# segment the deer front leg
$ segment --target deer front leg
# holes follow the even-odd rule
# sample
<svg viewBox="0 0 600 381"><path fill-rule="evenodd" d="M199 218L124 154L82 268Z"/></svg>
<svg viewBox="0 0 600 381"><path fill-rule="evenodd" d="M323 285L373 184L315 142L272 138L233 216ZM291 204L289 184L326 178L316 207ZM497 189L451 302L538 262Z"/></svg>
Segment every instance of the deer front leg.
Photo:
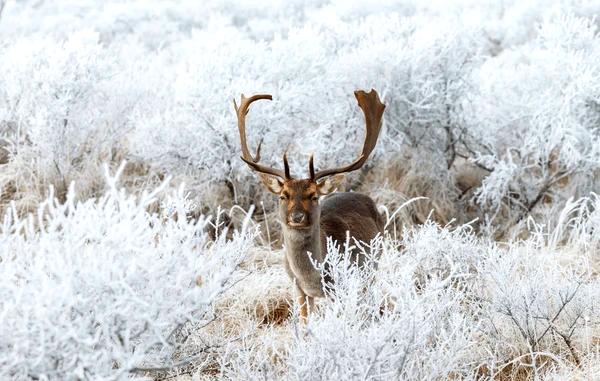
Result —
<svg viewBox="0 0 600 381"><path fill-rule="evenodd" d="M314 309L315 303L314 304L315 298L311 296L308 296L307 294L306 298L308 314L314 313Z"/></svg>
<svg viewBox="0 0 600 381"><path fill-rule="evenodd" d="M305 295L299 295L297 298L297 302L300 307L300 322L305 326L308 320L308 307L306 297Z"/></svg>
<svg viewBox="0 0 600 381"><path fill-rule="evenodd" d="M300 307L300 322L304 325L306 325L308 321L308 317L310 313L314 307L314 297L309 296L304 293L301 289L297 287L297 302Z"/></svg>

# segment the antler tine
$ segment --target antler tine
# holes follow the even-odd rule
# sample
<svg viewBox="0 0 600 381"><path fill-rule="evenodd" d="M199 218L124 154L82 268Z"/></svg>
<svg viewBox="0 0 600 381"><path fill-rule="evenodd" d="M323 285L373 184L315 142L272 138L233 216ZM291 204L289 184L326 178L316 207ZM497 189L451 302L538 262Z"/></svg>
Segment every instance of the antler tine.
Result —
<svg viewBox="0 0 600 381"><path fill-rule="evenodd" d="M290 170L288 161L287 156L287 150L286 150L283 155L284 171L285 179L291 179Z"/></svg>
<svg viewBox="0 0 600 381"><path fill-rule="evenodd" d="M282 178L287 179L289 174L289 169L285 172L271 167L259 164L260 156L260 152L262 144L262 138L259 144L255 155L253 158L247 145L245 125L245 118L248 113L250 104L257 100L263 99L272 100L272 96L269 94L257 94L247 98L242 93L239 108L235 100L233 101L238 121L238 128L240 136L242 154L241 159L257 172L273 175ZM287 164L287 160L285 160L285 164Z"/></svg>
<svg viewBox="0 0 600 381"><path fill-rule="evenodd" d="M346 166L318 171L314 176L314 181L324 177L340 173L350 172L361 168L368 158L375 146L380 132L382 121L382 117L385 107L375 90L372 88L369 94L362 90L355 91L354 94L360 107L364 113L366 125L366 135L361 155L353 162ZM311 160L309 167L312 162Z"/></svg>
<svg viewBox="0 0 600 381"><path fill-rule="evenodd" d="M311 180L315 180L314 160L314 155L312 154L311 153L309 160L309 172L310 178Z"/></svg>

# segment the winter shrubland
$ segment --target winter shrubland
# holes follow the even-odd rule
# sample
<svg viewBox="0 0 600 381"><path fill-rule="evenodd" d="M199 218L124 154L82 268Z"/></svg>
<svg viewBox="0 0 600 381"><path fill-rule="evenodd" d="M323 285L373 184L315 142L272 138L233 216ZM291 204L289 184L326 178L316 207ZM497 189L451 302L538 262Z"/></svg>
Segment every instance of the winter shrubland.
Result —
<svg viewBox="0 0 600 381"><path fill-rule="evenodd" d="M8 379L120 378L188 373L198 377L314 379L318 378L425 379L464 378L559 377L566 375L597 375L594 363L600 327L596 317L600 288L594 251L598 201L597 196L570 203L561 214L558 225L549 227L530 221L531 237L526 240L498 243L486 238L478 238L470 225L450 229L431 222L406 230L400 240L388 235L372 242L372 255L362 270L349 265L349 251L355 242L329 246L329 269L334 285L318 305L306 327L299 324L298 311L291 303L291 284L280 263L280 252L255 247L250 219L243 230L228 237L217 229L216 238L208 239L209 218L189 219L185 217L190 206L183 189L170 194L162 188L136 197L119 188L116 177L107 176L104 196L77 202L71 187L63 204L52 193L36 212L22 219L13 206L5 216L0 237L3 327L1 374ZM167 192L161 213L149 212L161 193Z"/></svg>
<svg viewBox="0 0 600 381"><path fill-rule="evenodd" d="M0 1L0 379L115 379L174 375L242 379L592 379L598 376L598 248L600 144L600 42L597 1L385 1L374 4L353 1L181 2ZM276 202L242 162L232 100L241 94L272 93L275 100L251 105L247 134L252 149L262 140L263 161L279 164L286 150L294 173L307 173L307 156L314 152L317 169L348 162L356 156L364 132L362 116L351 94L356 89L376 88L387 106L380 141L363 169L348 176L344 189L368 193L387 215L387 234L372 243L374 255L362 271L348 265L347 245L329 247L330 275L336 281L305 328L299 325L292 286L281 265L281 242L274 212Z"/></svg>
<svg viewBox="0 0 600 381"><path fill-rule="evenodd" d="M279 162L286 147L293 160L292 171L306 171L306 156L314 151L318 168L352 159L361 137L361 115L351 94L357 88L377 88L387 105L384 131L368 168L350 177L348 189L375 190L380 202L395 207L403 197L429 197L411 207L414 219L422 223L433 209L433 217L442 224L456 218L463 223L478 217L477 228L500 237L519 235L528 215L552 215L548 208L565 201L576 190L580 197L594 190L597 167L597 134L599 85L597 28L593 3L585 7L566 1L529 8L513 3L478 5L459 1L436 8L409 2L368 7L319 2L258 6L213 2L196 10L192 3L136 5L110 3L101 9L93 3L67 6L62 13L53 2L8 4L3 11L0 92L3 152L10 158L0 177L3 207L12 199L21 211L31 211L44 197L50 184L61 198L71 181L78 181L78 197L96 196L102 187L101 162L115 165L125 158L131 163L121 180L131 190L157 185L166 174L188 184L199 213L213 211L217 205L249 207L264 200L267 211L272 207L271 198L264 198L240 160L232 101L242 93L270 92L275 101L253 106L251 112L250 145L263 141L263 158ZM18 20L34 17L46 20L37 27L25 27ZM162 34L149 33L148 28L160 28Z"/></svg>
<svg viewBox="0 0 600 381"><path fill-rule="evenodd" d="M595 270L594 260L581 252L553 246L547 241L556 231L523 241L502 244L476 237L469 225L453 230L429 222L422 226L408 230L400 242L389 237L373 243L376 250L371 262L361 270L348 265L349 257L346 248L330 246L330 266L335 285L317 307L316 315L305 328L298 324L297 310L292 309L289 320L284 322L274 319L271 325L264 326L263 315L246 313L239 307L234 311L224 311L225 321L234 320L232 313L240 314L246 319L245 328L237 326L235 336L258 330L260 335L230 344L236 349L225 350L225 362L217 366L218 374L228 378L307 379L445 379L454 377L468 379L555 378L557 373L574 377L579 374L597 375L595 367L587 365L597 353L599 326L595 314L598 308L597 295L600 285ZM262 289L257 279L270 279L270 295L254 291L256 306L272 301L273 296L286 297L281 291L281 268L270 266L258 270L243 282L249 287ZM224 294L224 300L237 300L239 293L251 297L240 282L239 289ZM570 223L585 223L574 213L569 212Z"/></svg>

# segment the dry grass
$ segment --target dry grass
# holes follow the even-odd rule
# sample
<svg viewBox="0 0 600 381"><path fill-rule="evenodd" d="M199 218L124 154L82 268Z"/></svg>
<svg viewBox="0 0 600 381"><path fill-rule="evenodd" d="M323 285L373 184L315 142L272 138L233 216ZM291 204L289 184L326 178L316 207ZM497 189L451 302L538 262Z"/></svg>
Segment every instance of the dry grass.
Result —
<svg viewBox="0 0 600 381"><path fill-rule="evenodd" d="M440 224L445 225L456 219L460 222L465 220L464 197L462 189L472 187L482 179L482 173L475 168L463 162L457 162L452 171L448 171L445 177L433 176L433 170L429 171L417 160L413 160L409 153L394 157L388 157L373 167L364 177L358 190L372 196L378 204L386 205L389 211L393 212L408 200L419 197L425 197L426 199L417 200L406 207L395 216L395 222L399 227L422 224L428 219L432 219Z"/></svg>
<svg viewBox="0 0 600 381"><path fill-rule="evenodd" d="M292 291L292 286L288 276L283 268L282 261L283 253L279 251L273 251L266 249L256 249L243 264L238 274L238 279L234 286L227 291L217 302L215 307L217 316L220 316L225 327L235 335L240 333L249 321L257 327L284 324L290 314L290 309L293 298Z"/></svg>

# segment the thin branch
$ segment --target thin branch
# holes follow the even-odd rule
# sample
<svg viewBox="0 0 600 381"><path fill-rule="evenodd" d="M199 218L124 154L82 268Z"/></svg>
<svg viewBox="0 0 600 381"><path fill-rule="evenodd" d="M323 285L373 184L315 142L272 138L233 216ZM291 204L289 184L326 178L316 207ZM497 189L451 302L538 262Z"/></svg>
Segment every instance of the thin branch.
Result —
<svg viewBox="0 0 600 381"><path fill-rule="evenodd" d="M445 151L450 152L450 156L447 160L447 169L450 169L454 163L455 160L457 156L456 143L457 140L454 137L451 128L451 126L447 125L445 126L444 127L444 131L445 129L448 139L448 143L447 147Z"/></svg>
<svg viewBox="0 0 600 381"><path fill-rule="evenodd" d="M215 352L212 350L224 347L224 346L244 339L255 334L255 333L252 334L238 337L218 345L208 345L196 351L187 358L178 362L169 365L154 367L134 367L129 370L129 373L133 374L146 375L152 374L154 376L158 376L181 371L185 367L192 364L195 361L203 354Z"/></svg>
<svg viewBox="0 0 600 381"><path fill-rule="evenodd" d="M565 308L574 298L576 294L581 286L581 282L580 281L574 291L563 300L561 306L554 316L549 322L548 326L536 341L535 345L539 344L539 343L550 329L551 329L553 324L558 318Z"/></svg>
<svg viewBox="0 0 600 381"><path fill-rule="evenodd" d="M525 205L523 205L523 210L516 221L517 224L525 218L530 215L532 211L543 198L550 189L553 186L563 179L573 174L576 171L569 171L560 174L559 176L554 176L546 179L544 183L539 190L536 196L533 200L529 202Z"/></svg>
<svg viewBox="0 0 600 381"><path fill-rule="evenodd" d="M205 353L209 350L220 347L221 346L209 346L201 349L197 351L189 357L170 366L152 367L135 367L130 369L128 372L132 374L147 375L151 374L155 376L159 376L163 374L166 374L180 371L183 367L188 366L198 359L201 355Z"/></svg>
<svg viewBox="0 0 600 381"><path fill-rule="evenodd" d="M554 327L552 327L553 331L562 338L570 352L577 367L580 367L581 363L579 356L576 352L575 348L574 348L572 343L571 336L563 333L559 331Z"/></svg>

